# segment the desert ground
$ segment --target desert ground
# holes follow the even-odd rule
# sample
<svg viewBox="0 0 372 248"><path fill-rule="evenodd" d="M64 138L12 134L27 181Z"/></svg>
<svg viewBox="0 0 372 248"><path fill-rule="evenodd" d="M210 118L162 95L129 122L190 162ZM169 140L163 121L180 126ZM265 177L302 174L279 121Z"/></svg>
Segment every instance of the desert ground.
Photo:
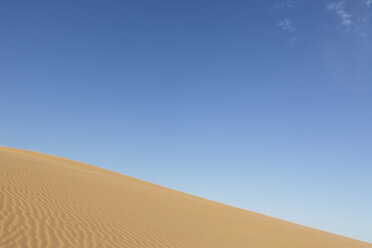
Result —
<svg viewBox="0 0 372 248"><path fill-rule="evenodd" d="M12 148L0 148L0 248L6 248L85 247L89 248L114 247L138 247L142 248L153 247L231 248L361 248L372 248L372 244L366 243L321 231L190 195L97 167L50 155Z"/></svg>

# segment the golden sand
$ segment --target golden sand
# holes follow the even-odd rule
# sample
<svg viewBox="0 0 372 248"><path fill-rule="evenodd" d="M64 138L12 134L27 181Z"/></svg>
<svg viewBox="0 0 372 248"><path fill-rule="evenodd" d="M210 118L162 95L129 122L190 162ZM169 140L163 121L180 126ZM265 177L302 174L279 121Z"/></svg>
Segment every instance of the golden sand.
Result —
<svg viewBox="0 0 372 248"><path fill-rule="evenodd" d="M74 247L79 248L126 247L157 247L234 248L357 248L367 247L372 248L372 244L362 242L331 234L211 201L156 185L104 169L70 160L40 153L11 148L0 148L0 248L45 248Z"/></svg>

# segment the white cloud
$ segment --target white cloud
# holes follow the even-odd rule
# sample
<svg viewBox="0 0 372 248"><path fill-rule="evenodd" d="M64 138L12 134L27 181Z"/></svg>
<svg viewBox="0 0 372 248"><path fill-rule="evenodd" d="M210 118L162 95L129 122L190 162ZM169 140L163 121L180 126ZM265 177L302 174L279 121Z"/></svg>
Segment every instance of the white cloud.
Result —
<svg viewBox="0 0 372 248"><path fill-rule="evenodd" d="M286 18L282 20L277 23L278 27L283 30L288 32L292 32L296 31L296 28L294 23L290 18Z"/></svg>
<svg viewBox="0 0 372 248"><path fill-rule="evenodd" d="M368 7L372 6L372 0L362 0L367 6Z"/></svg>
<svg viewBox="0 0 372 248"><path fill-rule="evenodd" d="M353 22L352 19L352 15L345 10L343 1L338 1L340 2L334 2L327 5L327 10L335 12L341 21L341 24L346 27L350 27L351 26ZM372 0L365 0L368 1L372 1Z"/></svg>

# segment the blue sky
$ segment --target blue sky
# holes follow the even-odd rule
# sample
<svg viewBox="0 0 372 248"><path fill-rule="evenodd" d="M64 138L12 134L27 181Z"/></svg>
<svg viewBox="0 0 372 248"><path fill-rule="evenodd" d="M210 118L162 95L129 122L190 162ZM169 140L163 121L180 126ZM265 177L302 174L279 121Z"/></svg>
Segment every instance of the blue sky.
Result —
<svg viewBox="0 0 372 248"><path fill-rule="evenodd" d="M0 145L39 151L82 161L179 190L254 211L362 240L372 241L372 0L301 1L293 0L261 1L194 0L180 1L97 1L15 0L0 2Z"/></svg>

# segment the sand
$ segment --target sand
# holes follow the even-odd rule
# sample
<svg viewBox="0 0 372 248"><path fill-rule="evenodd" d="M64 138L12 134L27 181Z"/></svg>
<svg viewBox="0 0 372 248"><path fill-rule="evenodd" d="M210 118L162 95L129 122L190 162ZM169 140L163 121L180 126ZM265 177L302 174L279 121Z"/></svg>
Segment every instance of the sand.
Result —
<svg viewBox="0 0 372 248"><path fill-rule="evenodd" d="M368 247L372 248L372 244L365 243L302 226L208 200L173 190L93 166L66 159L40 153L12 148L0 148L0 248L73 247L86 248L103 247L155 247L236 248L351 248Z"/></svg>

